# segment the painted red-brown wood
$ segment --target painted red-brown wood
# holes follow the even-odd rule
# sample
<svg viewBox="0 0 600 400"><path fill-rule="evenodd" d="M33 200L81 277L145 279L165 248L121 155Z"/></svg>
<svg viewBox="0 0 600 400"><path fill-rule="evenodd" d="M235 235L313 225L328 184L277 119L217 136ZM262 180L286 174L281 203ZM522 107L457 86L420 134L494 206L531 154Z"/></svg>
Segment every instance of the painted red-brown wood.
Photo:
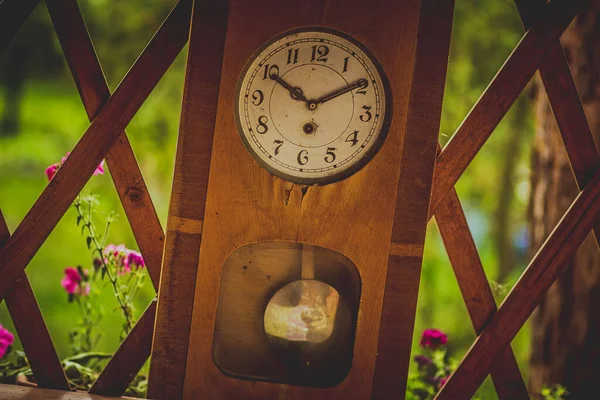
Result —
<svg viewBox="0 0 600 400"><path fill-rule="evenodd" d="M125 132L124 131L106 156L107 164L124 209L156 290L158 289L164 237L163 231L138 164ZM101 68L76 0L47 0L46 4L56 32L88 116L91 122L97 115L110 96L110 92Z"/></svg>
<svg viewBox="0 0 600 400"><path fill-rule="evenodd" d="M569 67L565 54L559 41L556 41L550 45L539 66L539 71L564 142L575 177L580 188L584 187L600 166L600 158ZM546 4L545 0L515 0L524 25L526 29L534 24L539 14Z"/></svg>
<svg viewBox="0 0 600 400"><path fill-rule="evenodd" d="M46 389L31 387L12 385L0 384L0 393L3 400L75 400L114 400L114 397L108 397L95 395L82 392L67 392L58 390ZM121 399L134 400L138 400L137 398L129 397L124 397Z"/></svg>
<svg viewBox="0 0 600 400"><path fill-rule="evenodd" d="M151 360L148 396L158 400L177 399L182 398L198 263L212 146L216 115L228 13L227 0L195 0L194 4L179 134L163 264Z"/></svg>
<svg viewBox="0 0 600 400"><path fill-rule="evenodd" d="M131 382L144 365L151 351L152 343L152 336L144 332L152 332L154 325L156 310L156 300L153 300L138 321L104 369L90 390L90 393L108 396L122 396Z"/></svg>
<svg viewBox="0 0 600 400"><path fill-rule="evenodd" d="M477 250L476 245L472 236L456 190L453 187L436 211L435 218L448 255L450 260L464 301L476 333L480 333L496 312L497 307ZM491 376L499 398L505 400L528 399L529 395L514 354L509 344L504 350L491 370Z"/></svg>
<svg viewBox="0 0 600 400"><path fill-rule="evenodd" d="M5 0L0 3L0 54L2 54L12 40L16 35L18 31L39 2L39 0Z"/></svg>
<svg viewBox="0 0 600 400"><path fill-rule="evenodd" d="M179 53L188 35L189 19L189 0L182 0L173 10L110 98L94 120L63 165L48 185L0 252L0 272L4 278L0 281L0 299L4 298L12 282L24 269L76 197L101 161L109 151L131 119Z"/></svg>
<svg viewBox="0 0 600 400"><path fill-rule="evenodd" d="M69 385L40 310L26 274L23 270L14 282L6 297L6 304L17 333L29 362L36 381L40 387L53 389L70 390ZM10 237L9 229L0 210L0 249Z"/></svg>
<svg viewBox="0 0 600 400"><path fill-rule="evenodd" d="M534 257L518 281L503 302L495 315L477 338L458 367L435 398L441 400L470 398L482 383L500 354L510 343L539 303L542 297L557 278L568 266L567 261L583 241L600 217L600 171L598 171L586 187L582 190L550 236Z"/></svg>
<svg viewBox="0 0 600 400"><path fill-rule="evenodd" d="M412 82L411 86L398 189L392 231L392 243L417 247L421 250L413 255L393 254L389 256L373 383L373 399L403 398L405 393L416 309L426 225L428 220L428 199L430 195L446 77L454 8L454 0L421 2L420 14Z"/></svg>
<svg viewBox="0 0 600 400"><path fill-rule="evenodd" d="M583 0L556 0L549 3L535 26L526 32L524 36L446 146L437 160L433 184L430 207L430 215L434 214L440 203L457 181L491 134L536 71L547 48L558 40L575 15Z"/></svg>

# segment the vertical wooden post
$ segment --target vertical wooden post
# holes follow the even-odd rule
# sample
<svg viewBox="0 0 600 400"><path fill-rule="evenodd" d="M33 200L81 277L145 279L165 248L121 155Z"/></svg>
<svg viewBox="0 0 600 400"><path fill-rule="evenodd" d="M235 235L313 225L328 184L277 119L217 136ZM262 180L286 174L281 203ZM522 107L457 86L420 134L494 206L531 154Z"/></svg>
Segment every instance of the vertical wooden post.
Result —
<svg viewBox="0 0 600 400"><path fill-rule="evenodd" d="M217 105L228 12L225 0L196 0L194 4L181 119L171 200L167 229L151 363L148 396L156 400L182 399L185 371L202 229L202 224Z"/></svg>
<svg viewBox="0 0 600 400"><path fill-rule="evenodd" d="M392 244L388 264L385 291L373 385L373 399L404 398L413 332L426 227L428 219L429 199L436 153L447 67L454 6L454 0L435 1L423 0L421 6L414 69L410 95L398 190L392 234Z"/></svg>

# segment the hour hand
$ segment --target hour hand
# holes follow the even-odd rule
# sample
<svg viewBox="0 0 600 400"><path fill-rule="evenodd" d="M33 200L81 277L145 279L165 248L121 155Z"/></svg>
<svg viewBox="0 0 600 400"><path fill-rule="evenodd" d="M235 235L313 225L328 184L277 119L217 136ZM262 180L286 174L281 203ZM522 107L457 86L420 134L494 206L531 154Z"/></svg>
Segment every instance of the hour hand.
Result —
<svg viewBox="0 0 600 400"><path fill-rule="evenodd" d="M355 89L364 88L368 86L368 82L365 78L361 78L355 83L335 91L320 98L312 102L316 104L320 104L333 99L339 96L349 92Z"/></svg>
<svg viewBox="0 0 600 400"><path fill-rule="evenodd" d="M304 102L308 103L308 101L304 95L302 90L298 87L293 87L288 83L281 78L278 74L274 73L270 75L270 78L280 84L290 92L291 97L295 100L303 101Z"/></svg>

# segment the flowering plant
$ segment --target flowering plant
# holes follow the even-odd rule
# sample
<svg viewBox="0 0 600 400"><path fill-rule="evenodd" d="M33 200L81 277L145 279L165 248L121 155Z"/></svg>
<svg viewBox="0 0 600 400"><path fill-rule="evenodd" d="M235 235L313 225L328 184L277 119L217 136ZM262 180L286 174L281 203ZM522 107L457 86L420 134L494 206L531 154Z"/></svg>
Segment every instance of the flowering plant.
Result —
<svg viewBox="0 0 600 400"><path fill-rule="evenodd" d="M448 336L442 331L435 329L426 329L423 332L419 343L424 354L417 354L413 359L417 366L417 372L409 374L407 383L406 400L428 400L433 399L436 394L446 382L457 367L459 362L448 356L446 346L448 342ZM538 396L541 400L566 400L569 393L564 386L558 384L550 387L544 386ZM471 399L483 399L478 395L474 395Z"/></svg>
<svg viewBox="0 0 600 400"><path fill-rule="evenodd" d="M0 324L0 359L4 357L10 350L11 347L14 341L14 335Z"/></svg>
<svg viewBox="0 0 600 400"><path fill-rule="evenodd" d="M423 353L415 356L414 360L417 365L417 372L410 374L407 385L407 394L406 398L409 400L419 400L432 399L438 390L441 388L457 365L457 362L447 356L446 344L448 343L448 336L443 332L436 329L426 329L421 336L420 343Z"/></svg>
<svg viewBox="0 0 600 400"><path fill-rule="evenodd" d="M103 332L99 328L105 312L99 304L98 298L106 286L110 286L123 321L121 340L129 333L135 324L133 303L136 295L143 286L145 278L145 263L141 254L122 245L107 244L108 233L115 214L109 213L102 235L98 233L94 221L95 208L99 203L98 198L91 194L83 195L79 194L72 205L77 212L76 223L80 228L91 254L90 264L85 268L80 265L66 267L60 283L67 295L67 302L77 304L80 316L69 333L72 355L61 362L72 389L89 390L97 378L105 363L112 355L95 351ZM33 382L34 378L24 353L17 351L12 359L0 365L0 383ZM0 359L7 355L14 340L14 336L0 325ZM143 376L138 376L125 394L140 396L144 395L147 379ZM46 168L45 173L48 181L52 180L69 155L68 152L59 163L53 164ZM104 175L104 160L95 170L94 175ZM101 283L107 280L107 284Z"/></svg>

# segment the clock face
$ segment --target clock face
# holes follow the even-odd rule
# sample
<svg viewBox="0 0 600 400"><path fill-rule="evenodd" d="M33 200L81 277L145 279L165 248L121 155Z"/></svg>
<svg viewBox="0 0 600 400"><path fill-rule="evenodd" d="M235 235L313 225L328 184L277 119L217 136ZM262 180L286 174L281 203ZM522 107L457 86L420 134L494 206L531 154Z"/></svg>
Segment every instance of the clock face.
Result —
<svg viewBox="0 0 600 400"><path fill-rule="evenodd" d="M312 28L287 32L269 41L249 61L241 75L237 93L235 115L240 135L247 149L260 164L275 175L293 182L307 184L324 184L344 179L365 165L376 153L386 136L391 114L390 90L381 67L364 46L342 33L320 28Z"/></svg>

